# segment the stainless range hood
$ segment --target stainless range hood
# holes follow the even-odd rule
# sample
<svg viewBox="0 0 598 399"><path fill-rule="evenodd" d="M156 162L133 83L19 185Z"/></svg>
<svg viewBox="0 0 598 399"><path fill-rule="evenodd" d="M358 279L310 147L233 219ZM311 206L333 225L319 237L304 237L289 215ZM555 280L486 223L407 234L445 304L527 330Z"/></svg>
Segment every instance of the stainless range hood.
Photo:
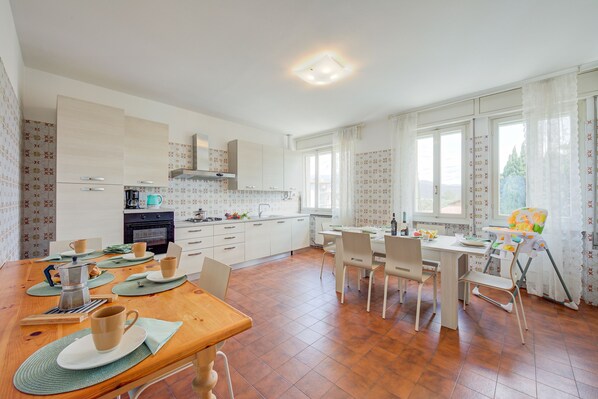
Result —
<svg viewBox="0 0 598 399"><path fill-rule="evenodd" d="M234 173L211 171L209 169L209 147L208 136L204 134L195 134L192 136L193 140L193 169L177 169L170 171L170 178L191 179L208 179L215 180L236 178Z"/></svg>

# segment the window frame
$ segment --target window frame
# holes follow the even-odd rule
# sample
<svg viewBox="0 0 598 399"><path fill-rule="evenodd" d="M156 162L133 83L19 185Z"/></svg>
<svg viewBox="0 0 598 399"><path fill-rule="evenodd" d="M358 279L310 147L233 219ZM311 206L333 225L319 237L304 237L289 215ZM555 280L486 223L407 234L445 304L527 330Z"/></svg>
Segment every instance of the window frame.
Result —
<svg viewBox="0 0 598 399"><path fill-rule="evenodd" d="M432 137L434 150L433 156L434 160L433 181L434 194L433 195L433 212L429 213L416 212L417 203L416 190L413 195L414 212L413 217L415 221L448 223L459 224L467 223L468 205L468 196L467 196L469 184L468 176L469 166L467 148L467 144L469 137L470 122L464 123L452 124L434 128L418 130L416 140L427 137ZM461 193L462 209L460 214L449 214L440 212L441 180L441 136L448 133L454 132L457 130L461 130ZM416 166L418 161L416 152ZM416 174L416 185L418 183Z"/></svg>
<svg viewBox="0 0 598 399"><path fill-rule="evenodd" d="M302 150L303 171L302 169L303 191L304 194L301 200L301 204L302 212L313 214L332 215L335 199L335 170L334 153L332 145L303 151ZM305 202L307 198L308 194L307 170L308 164L307 158L313 155L316 157L315 168L316 183L315 204L319 204L319 200L318 196L319 192L317 188L319 184L319 166L318 155L321 153L331 153L331 208L307 207Z"/></svg>
<svg viewBox="0 0 598 399"><path fill-rule="evenodd" d="M521 112L518 112L489 119L490 137L491 141L490 162L490 172L491 182L489 186L490 193L489 194L491 212L490 213L491 219L490 221L492 225L507 226L507 220L510 215L500 215L499 196L500 195L499 182L500 171L499 168L499 132L498 128L501 123L513 123L520 122L525 125L525 121ZM526 177L526 188L527 186L527 175ZM527 205L527 194L526 196L526 207Z"/></svg>

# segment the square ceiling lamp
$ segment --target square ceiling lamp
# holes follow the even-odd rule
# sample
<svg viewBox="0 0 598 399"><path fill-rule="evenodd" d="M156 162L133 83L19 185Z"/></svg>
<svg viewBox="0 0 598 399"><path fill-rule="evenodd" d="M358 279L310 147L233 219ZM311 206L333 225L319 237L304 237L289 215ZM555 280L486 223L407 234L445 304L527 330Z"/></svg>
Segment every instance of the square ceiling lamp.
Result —
<svg viewBox="0 0 598 399"><path fill-rule="evenodd" d="M351 71L348 67L344 66L330 55L326 54L304 67L295 71L295 74L308 83L315 85L326 85L339 80L347 75Z"/></svg>

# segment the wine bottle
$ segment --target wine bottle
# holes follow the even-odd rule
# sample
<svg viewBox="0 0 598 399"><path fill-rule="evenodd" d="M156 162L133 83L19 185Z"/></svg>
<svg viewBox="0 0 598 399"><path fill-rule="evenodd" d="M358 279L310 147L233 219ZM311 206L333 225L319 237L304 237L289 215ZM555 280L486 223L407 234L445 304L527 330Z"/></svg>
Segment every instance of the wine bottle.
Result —
<svg viewBox="0 0 598 399"><path fill-rule="evenodd" d="M392 217L391 224L391 234L392 236L396 236L398 231L398 224L395 217L395 213L394 212Z"/></svg>
<svg viewBox="0 0 598 399"><path fill-rule="evenodd" d="M408 225L406 219L406 212L403 212L402 215L403 235L405 236L409 236L409 232Z"/></svg>

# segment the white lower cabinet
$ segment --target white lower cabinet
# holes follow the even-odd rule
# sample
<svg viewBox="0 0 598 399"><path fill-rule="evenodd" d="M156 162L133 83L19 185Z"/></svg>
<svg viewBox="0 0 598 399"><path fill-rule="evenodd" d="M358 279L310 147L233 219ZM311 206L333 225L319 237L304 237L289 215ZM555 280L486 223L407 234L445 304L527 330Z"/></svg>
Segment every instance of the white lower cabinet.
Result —
<svg viewBox="0 0 598 399"><path fill-rule="evenodd" d="M183 251L181 255L181 260L179 266L180 269L184 271L188 274L192 274L201 272L203 266L204 258L207 257L213 258L213 248L204 248L202 249L197 249L189 251Z"/></svg>
<svg viewBox="0 0 598 399"><path fill-rule="evenodd" d="M270 228L273 222L274 221L257 221L255 222L247 222L245 226L245 261L248 261L269 256L271 255L270 240Z"/></svg>
<svg viewBox="0 0 598 399"><path fill-rule="evenodd" d="M285 219L273 221L270 230L270 242L271 254L274 255L282 253L292 251L292 226L291 219Z"/></svg>
<svg viewBox="0 0 598 399"><path fill-rule="evenodd" d="M234 264L243 262L245 259L245 251L244 253L245 243L235 243L237 244L232 244L215 247L213 249L213 258L218 261L228 265L232 265Z"/></svg>
<svg viewBox="0 0 598 399"><path fill-rule="evenodd" d="M310 246L309 218L310 217L301 217L297 218L293 218L291 221L292 225L292 250L296 250L308 247Z"/></svg>

